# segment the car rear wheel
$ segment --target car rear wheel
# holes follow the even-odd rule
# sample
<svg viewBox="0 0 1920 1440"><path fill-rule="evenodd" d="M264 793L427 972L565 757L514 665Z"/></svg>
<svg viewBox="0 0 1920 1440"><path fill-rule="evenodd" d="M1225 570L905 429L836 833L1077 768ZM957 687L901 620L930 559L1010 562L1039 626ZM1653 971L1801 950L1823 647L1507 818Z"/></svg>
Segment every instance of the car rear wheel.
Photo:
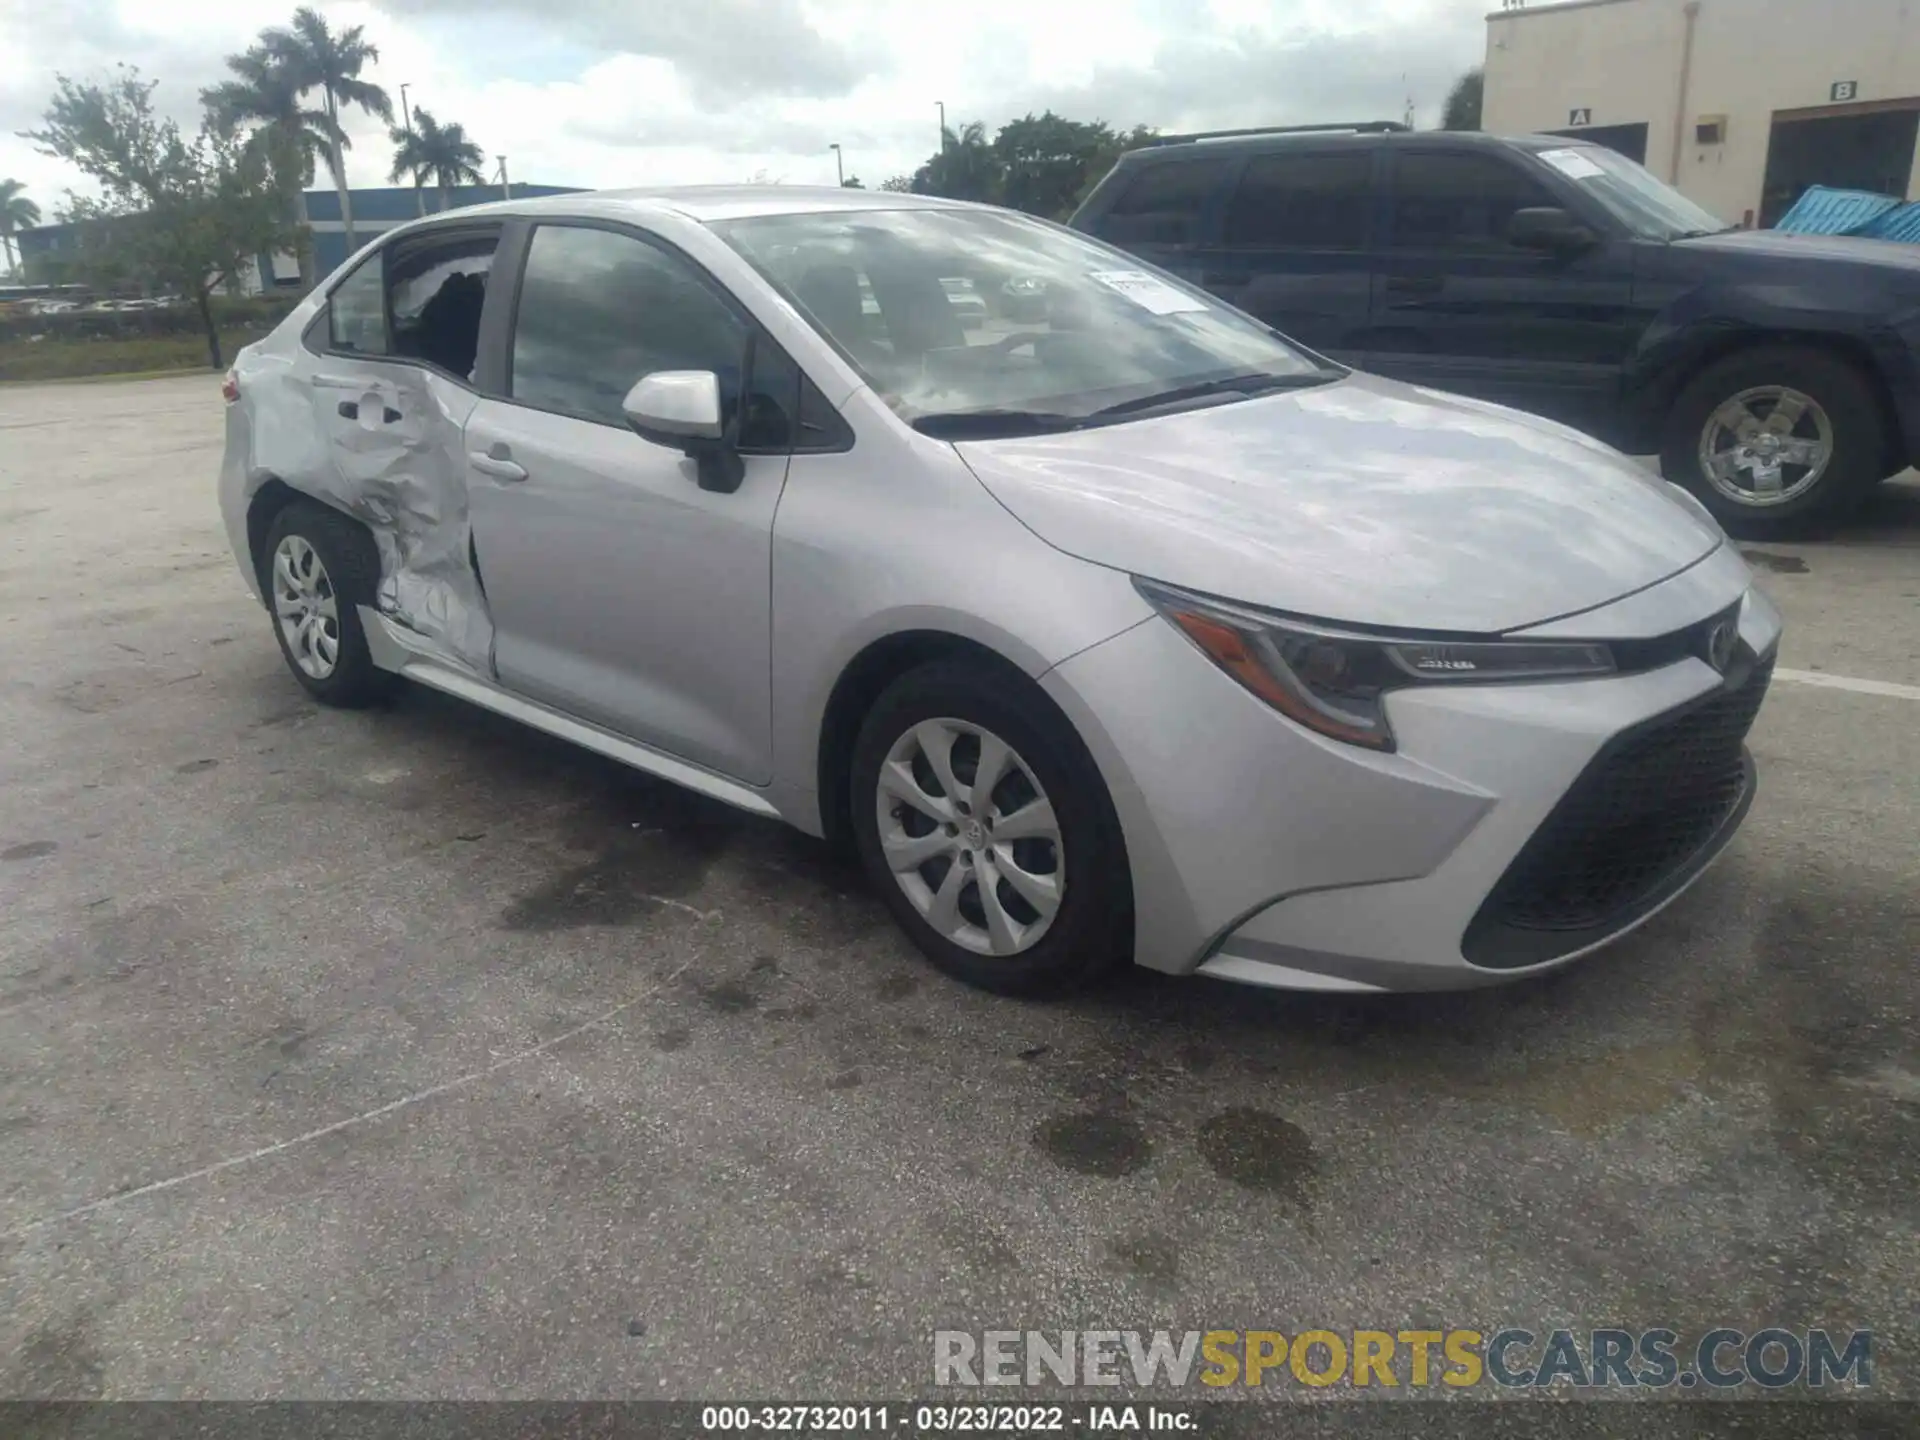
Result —
<svg viewBox="0 0 1920 1440"><path fill-rule="evenodd" d="M357 607L373 605L379 572L378 554L369 535L344 517L316 503L303 501L287 505L276 517L263 544L261 571L277 640L293 677L318 700L337 707L362 707L391 691L396 678L374 666Z"/></svg>
<svg viewBox="0 0 1920 1440"><path fill-rule="evenodd" d="M1088 984L1126 955L1131 928L1131 884L1118 824L1097 769L1067 722L1028 682L984 664L951 661L928 664L897 679L875 703L856 740L851 779L854 831L864 867L898 922L938 968L967 983L1005 994L1053 994Z"/></svg>
<svg viewBox="0 0 1920 1440"><path fill-rule="evenodd" d="M1769 347L1736 353L1708 367L1685 388L1670 414L1662 449L1662 471L1696 495L1730 533L1753 538L1779 537L1815 529L1843 517L1881 477L1889 444L1885 421L1868 378L1843 360L1819 351L1793 347Z"/></svg>

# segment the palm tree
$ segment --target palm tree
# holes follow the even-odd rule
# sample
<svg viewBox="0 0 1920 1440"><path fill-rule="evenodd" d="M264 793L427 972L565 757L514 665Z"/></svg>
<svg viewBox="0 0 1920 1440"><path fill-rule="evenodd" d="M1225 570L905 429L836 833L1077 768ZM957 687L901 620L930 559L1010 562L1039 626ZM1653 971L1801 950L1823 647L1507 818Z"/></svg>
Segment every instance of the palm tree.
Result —
<svg viewBox="0 0 1920 1440"><path fill-rule="evenodd" d="M285 65L300 93L319 89L331 131L326 138L326 158L338 193L347 251L351 253L357 248L343 154L344 138L340 128L341 110L355 106L391 124L393 107L385 91L379 85L358 78L364 66L378 60L378 48L365 40L362 26L354 25L334 33L324 17L309 6L297 9L288 28L275 27L261 32L261 45L271 58Z"/></svg>
<svg viewBox="0 0 1920 1440"><path fill-rule="evenodd" d="M24 183L13 179L0 181L0 244L4 249L8 271L17 269L14 235L20 230L38 225L41 220L41 213L37 205L24 195Z"/></svg>
<svg viewBox="0 0 1920 1440"><path fill-rule="evenodd" d="M429 178L440 187L440 211L450 208L450 189L461 184L480 184L485 179L480 168L486 156L457 121L442 125L424 108L414 107L412 130L390 129L396 147L390 179L398 181L411 175L416 191Z"/></svg>
<svg viewBox="0 0 1920 1440"><path fill-rule="evenodd" d="M351 144L327 112L302 106L300 89L288 65L260 45L225 61L236 78L201 91L201 99L217 123L228 129L253 125L253 140L262 146L276 181L293 194L298 228L298 257L302 289L310 289L314 281L311 237L305 191L312 182L319 157L336 144L345 149Z"/></svg>
<svg viewBox="0 0 1920 1440"><path fill-rule="evenodd" d="M958 129L944 128L942 149L918 169L911 182L914 192L959 199L991 202L998 200L1004 168L980 122L969 122Z"/></svg>

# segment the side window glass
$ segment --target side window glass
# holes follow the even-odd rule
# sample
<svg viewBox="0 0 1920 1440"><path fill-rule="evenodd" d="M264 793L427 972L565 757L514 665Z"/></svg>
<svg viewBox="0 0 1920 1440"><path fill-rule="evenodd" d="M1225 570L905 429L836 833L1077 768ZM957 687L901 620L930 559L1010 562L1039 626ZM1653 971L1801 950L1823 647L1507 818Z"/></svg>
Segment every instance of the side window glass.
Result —
<svg viewBox="0 0 1920 1440"><path fill-rule="evenodd" d="M1366 149L1336 154L1273 155L1251 159L1225 216L1223 241L1230 245L1358 251L1364 248L1371 195L1372 156Z"/></svg>
<svg viewBox="0 0 1920 1440"><path fill-rule="evenodd" d="M763 336L756 339L745 407L741 416L736 445L745 452L785 452L793 447L794 418L798 409L800 376L797 365L770 339Z"/></svg>
<svg viewBox="0 0 1920 1440"><path fill-rule="evenodd" d="M1225 178L1228 161L1218 158L1155 164L1145 168L1129 184L1097 226L1101 238L1117 243L1193 244L1199 240L1203 208L1213 191Z"/></svg>
<svg viewBox="0 0 1920 1440"><path fill-rule="evenodd" d="M1508 227L1514 210L1558 204L1545 187L1505 160L1483 155L1403 153L1397 157L1392 243L1395 248L1481 253L1509 250Z"/></svg>
<svg viewBox="0 0 1920 1440"><path fill-rule="evenodd" d="M390 350L385 304L385 250L380 250L369 257L336 287L329 299L329 348L337 351L384 357Z"/></svg>
<svg viewBox="0 0 1920 1440"><path fill-rule="evenodd" d="M633 385L646 374L667 370L708 370L717 373L729 419L741 393L746 332L743 324L684 259L628 235L599 228L542 225L533 233L519 296L512 345L510 394L522 402L606 423L625 425L622 402Z"/></svg>
<svg viewBox="0 0 1920 1440"><path fill-rule="evenodd" d="M395 244L387 259L388 312L391 319L390 345L393 356L418 359L464 379L470 379L474 368L487 283L499 234L490 231L437 235Z"/></svg>

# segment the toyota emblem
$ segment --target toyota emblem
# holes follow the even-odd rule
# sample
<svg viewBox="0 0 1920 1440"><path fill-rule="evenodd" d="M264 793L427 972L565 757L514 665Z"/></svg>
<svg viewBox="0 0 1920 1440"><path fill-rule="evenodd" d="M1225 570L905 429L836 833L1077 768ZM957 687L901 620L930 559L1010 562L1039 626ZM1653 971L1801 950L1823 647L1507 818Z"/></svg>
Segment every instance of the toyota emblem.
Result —
<svg viewBox="0 0 1920 1440"><path fill-rule="evenodd" d="M1737 627L1731 618L1718 621L1709 632L1706 647L1706 658L1716 671L1724 674L1732 661L1737 640Z"/></svg>

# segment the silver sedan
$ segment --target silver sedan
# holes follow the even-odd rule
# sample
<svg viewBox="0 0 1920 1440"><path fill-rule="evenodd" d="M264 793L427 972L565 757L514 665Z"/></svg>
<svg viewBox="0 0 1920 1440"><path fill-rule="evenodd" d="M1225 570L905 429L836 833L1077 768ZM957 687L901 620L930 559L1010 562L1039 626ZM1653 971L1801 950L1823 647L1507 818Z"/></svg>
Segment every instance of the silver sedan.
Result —
<svg viewBox="0 0 1920 1440"><path fill-rule="evenodd" d="M1678 896L1733 838L1755 788L1744 738L1765 694L1781 624L1734 549L1697 503L1605 447L1552 423L1346 371L1172 276L1061 228L989 208L894 194L773 187L568 195L461 210L395 229L351 259L230 374L221 502L240 570L262 599L295 680L326 703L367 704L405 677L854 850L907 934L945 972L1002 992L1036 992L1087 982L1120 961L1271 986L1350 991L1474 986L1556 967L1628 931ZM956 276L973 298L1019 290L1032 303L961 316Z"/></svg>

